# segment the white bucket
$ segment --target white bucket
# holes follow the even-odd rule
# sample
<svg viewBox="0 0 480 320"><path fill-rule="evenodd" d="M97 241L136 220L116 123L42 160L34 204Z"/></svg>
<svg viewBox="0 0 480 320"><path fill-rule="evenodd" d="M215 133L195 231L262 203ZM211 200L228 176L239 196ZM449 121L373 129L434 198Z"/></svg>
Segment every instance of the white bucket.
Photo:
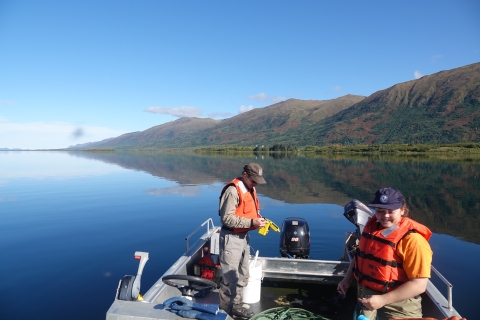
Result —
<svg viewBox="0 0 480 320"><path fill-rule="evenodd" d="M243 302L248 304L255 303L260 301L261 283L263 279L262 274L262 262L254 260L250 261L249 266L249 277L248 284L243 290Z"/></svg>

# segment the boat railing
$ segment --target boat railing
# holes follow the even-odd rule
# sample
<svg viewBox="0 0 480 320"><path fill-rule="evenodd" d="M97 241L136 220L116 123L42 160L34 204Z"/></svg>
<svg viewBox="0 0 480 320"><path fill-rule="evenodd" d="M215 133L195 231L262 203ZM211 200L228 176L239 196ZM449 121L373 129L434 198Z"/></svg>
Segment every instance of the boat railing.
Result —
<svg viewBox="0 0 480 320"><path fill-rule="evenodd" d="M348 245L353 236L354 236L355 240L357 238L356 236L357 235L352 232L347 232L345 237L343 249L343 254L341 258L339 259L342 261L351 261L353 257L356 247L355 247L350 250L349 251Z"/></svg>
<svg viewBox="0 0 480 320"><path fill-rule="evenodd" d="M189 239L195 234L203 227L206 225L207 225L207 234L211 234L209 233L214 230L215 227L213 222L212 218L209 218L199 226L191 233L185 238L186 244L186 252L190 251L189 250Z"/></svg>
<svg viewBox="0 0 480 320"><path fill-rule="evenodd" d="M448 298L447 296L448 306L448 310L453 310L453 286L433 265L432 264L431 269L447 287L447 292Z"/></svg>

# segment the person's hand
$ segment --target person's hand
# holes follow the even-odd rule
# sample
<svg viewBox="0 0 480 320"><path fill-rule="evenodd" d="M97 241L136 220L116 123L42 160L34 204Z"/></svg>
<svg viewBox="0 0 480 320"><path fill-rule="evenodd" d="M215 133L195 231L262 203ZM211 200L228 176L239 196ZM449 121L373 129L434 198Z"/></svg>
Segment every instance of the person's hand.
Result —
<svg viewBox="0 0 480 320"><path fill-rule="evenodd" d="M372 296L367 296L363 298L358 298L358 301L364 305L367 309L371 310L375 310L383 307L385 304L383 300L383 296L381 295L370 295Z"/></svg>
<svg viewBox="0 0 480 320"><path fill-rule="evenodd" d="M351 281L349 281L345 278L341 281L340 281L337 287L337 291L344 295L346 295L349 288L351 284Z"/></svg>
<svg viewBox="0 0 480 320"><path fill-rule="evenodd" d="M253 220L253 226L257 229L265 226L266 222L264 218L256 218L254 219Z"/></svg>

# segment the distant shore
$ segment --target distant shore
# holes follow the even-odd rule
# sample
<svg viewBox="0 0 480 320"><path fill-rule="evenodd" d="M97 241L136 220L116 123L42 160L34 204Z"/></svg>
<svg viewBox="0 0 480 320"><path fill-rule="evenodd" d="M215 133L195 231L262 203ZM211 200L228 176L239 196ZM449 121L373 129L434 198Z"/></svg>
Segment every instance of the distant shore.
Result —
<svg viewBox="0 0 480 320"><path fill-rule="evenodd" d="M458 144L392 144L370 145L365 145L343 146L335 145L319 147L306 147L303 151L307 153L311 152L316 153L392 153L410 154L427 153L480 153L480 143L460 143Z"/></svg>
<svg viewBox="0 0 480 320"><path fill-rule="evenodd" d="M362 145L353 145L347 146L339 145L317 146L310 146L302 148L290 147L290 149L278 150L272 150L266 147L259 149L256 147L230 146L210 147L198 148L193 151L199 153L229 153L244 152L267 153L273 152L294 153L304 153L308 154L312 153L319 154L337 153L356 154L377 154L381 153L402 154L444 153L453 153L457 154L470 153L480 153L480 143L459 143L457 144L384 144Z"/></svg>
<svg viewBox="0 0 480 320"><path fill-rule="evenodd" d="M246 146L214 146L191 148L193 147L173 149L172 148L164 149L156 149L152 148L146 149L70 149L21 149L17 148L13 149L4 148L0 148L0 151L74 151L97 152L131 151L138 152L155 151L170 152L186 152L184 151L199 153L218 153L222 154L229 153L293 153L316 154L443 154L447 153L452 154L480 154L480 143L470 142L465 143L449 144L383 144L361 145L341 145L313 146L301 147L277 145L271 147L259 146L254 147Z"/></svg>

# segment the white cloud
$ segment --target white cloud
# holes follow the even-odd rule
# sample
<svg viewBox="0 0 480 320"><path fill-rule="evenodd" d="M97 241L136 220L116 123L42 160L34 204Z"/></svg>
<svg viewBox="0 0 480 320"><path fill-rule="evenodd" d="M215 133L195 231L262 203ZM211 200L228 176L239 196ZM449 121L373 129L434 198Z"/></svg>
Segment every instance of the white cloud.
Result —
<svg viewBox="0 0 480 320"><path fill-rule="evenodd" d="M443 58L443 55L439 54L436 54L431 57L433 58L431 58L433 63L434 63L438 60Z"/></svg>
<svg viewBox="0 0 480 320"><path fill-rule="evenodd" d="M241 107L240 105L239 112L239 113L243 113L251 110L255 108L251 105L247 106L242 105Z"/></svg>
<svg viewBox="0 0 480 320"><path fill-rule="evenodd" d="M177 117L201 117L203 113L201 108L188 106L183 106L181 107L172 108L170 107L150 107L145 109L144 112L147 112L157 114L164 114L171 115Z"/></svg>
<svg viewBox="0 0 480 320"><path fill-rule="evenodd" d="M251 100L254 100L259 102L263 102L267 100L267 94L262 92L261 93L254 95L248 96L247 98Z"/></svg>
<svg viewBox="0 0 480 320"><path fill-rule="evenodd" d="M287 100L287 98L282 96L273 96L275 97L271 97L270 100L274 103L282 102L283 101Z"/></svg>
<svg viewBox="0 0 480 320"><path fill-rule="evenodd" d="M271 96L273 97L268 96L265 92L260 92L262 93L252 95L247 97L248 99L257 101L258 102L269 102L276 103L284 101L288 99L287 97L279 96Z"/></svg>
<svg viewBox="0 0 480 320"><path fill-rule="evenodd" d="M331 90L334 92L341 92L343 90L342 87L337 85L338 86L336 86Z"/></svg>
<svg viewBox="0 0 480 320"><path fill-rule="evenodd" d="M50 123L40 122L24 123L2 122L0 126L0 147L5 148L38 149L47 149L66 148L72 145L103 140L107 138L115 137L128 132L124 131L111 129L106 127L90 126L79 127L70 123L58 122Z"/></svg>
<svg viewBox="0 0 480 320"><path fill-rule="evenodd" d="M125 172L129 170L117 165L108 164L101 161L93 161L89 159L77 156L74 152L38 152L16 151L14 152L2 152L0 155L2 163L7 165L0 167L0 185L9 185L12 181L20 179L27 179L42 180L47 179L62 180L88 176L104 176L112 173ZM17 196L11 196L8 198L3 198L3 201L14 201Z"/></svg>
<svg viewBox="0 0 480 320"><path fill-rule="evenodd" d="M232 113L228 112L213 112L207 115L209 116L207 117L215 119L216 118L228 118L232 116Z"/></svg>
<svg viewBox="0 0 480 320"><path fill-rule="evenodd" d="M266 93L262 92L261 93L254 95L248 96L246 97L250 100L254 100L258 102L269 102L276 103L281 102L287 100L287 98L282 96L275 96L269 97Z"/></svg>
<svg viewBox="0 0 480 320"><path fill-rule="evenodd" d="M14 106L16 103L13 101L4 100L0 100L0 105Z"/></svg>
<svg viewBox="0 0 480 320"><path fill-rule="evenodd" d="M159 196L157 195L168 195L177 194L182 196L183 197L193 197L198 196L202 194L202 188L199 186L182 186L178 187L172 187L160 189L152 189L147 191L147 194Z"/></svg>
<svg viewBox="0 0 480 320"><path fill-rule="evenodd" d="M12 202L17 201L17 197L15 196L5 197L1 197L0 195L0 202ZM0 186L2 182L0 179Z"/></svg>
<svg viewBox="0 0 480 320"><path fill-rule="evenodd" d="M414 78L417 79L418 79L424 76L420 71L416 70L414 72Z"/></svg>

